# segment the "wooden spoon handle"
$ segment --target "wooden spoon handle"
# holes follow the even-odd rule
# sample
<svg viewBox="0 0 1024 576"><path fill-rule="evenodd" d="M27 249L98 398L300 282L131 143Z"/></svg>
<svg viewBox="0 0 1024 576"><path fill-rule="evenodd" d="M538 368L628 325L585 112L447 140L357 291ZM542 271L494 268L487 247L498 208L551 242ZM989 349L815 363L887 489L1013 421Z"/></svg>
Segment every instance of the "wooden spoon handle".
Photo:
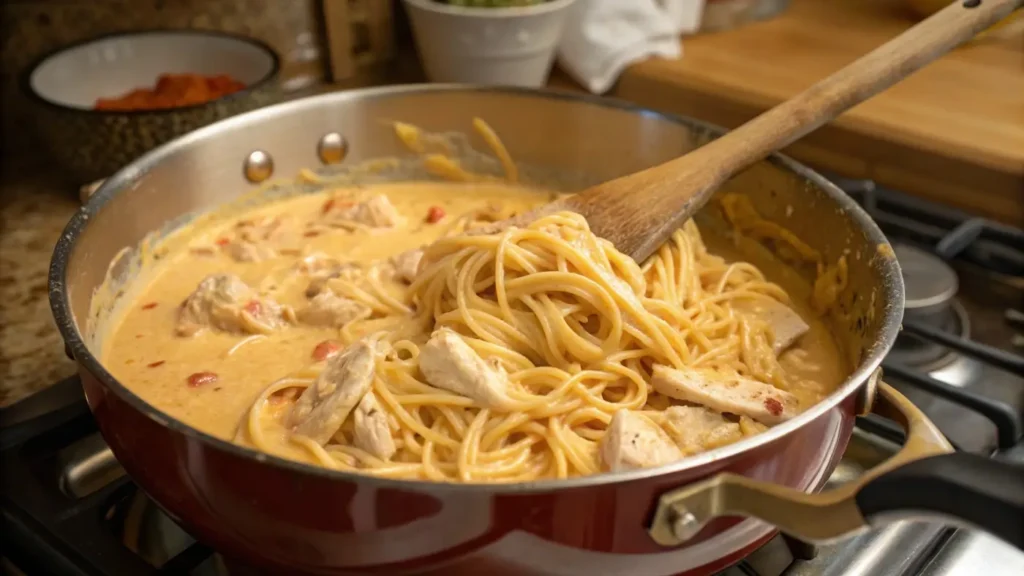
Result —
<svg viewBox="0 0 1024 576"><path fill-rule="evenodd" d="M729 178L744 168L791 143L831 120L846 110L887 88L996 23L1024 4L1024 0L959 0L798 95L695 151L658 166L599 185L569 199L567 206L585 215L595 233L611 241L622 251L641 261L647 258Z"/></svg>

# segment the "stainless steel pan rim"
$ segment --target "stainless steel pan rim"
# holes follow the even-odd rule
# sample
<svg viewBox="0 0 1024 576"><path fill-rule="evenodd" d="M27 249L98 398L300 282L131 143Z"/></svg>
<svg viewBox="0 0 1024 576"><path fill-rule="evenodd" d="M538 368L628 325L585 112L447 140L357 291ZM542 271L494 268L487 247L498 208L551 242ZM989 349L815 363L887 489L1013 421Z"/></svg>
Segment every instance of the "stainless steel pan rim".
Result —
<svg viewBox="0 0 1024 576"><path fill-rule="evenodd" d="M697 132L720 136L727 130L697 120L656 111L618 100L557 90L540 90L511 87L492 87L450 84L426 84L363 89L331 93L282 103L217 122L172 141L144 155L109 178L70 220L55 247L49 273L49 294L51 307L59 330L74 359L102 382L104 386L137 410L162 425L234 456L301 473L394 489L519 494L556 491L643 480L696 468L735 456L786 436L821 416L858 391L869 379L893 344L899 331L904 305L904 285L898 264L894 258L887 259L880 289L886 305L879 338L867 352L860 365L833 394L793 419L752 437L662 467L624 472L607 473L562 480L546 480L511 484L449 483L391 479L330 469L276 457L216 437L191 427L150 405L115 379L89 350L72 314L66 286L67 267L77 239L92 217L117 195L130 192L134 183L165 158L196 141L214 137L219 133L258 119L280 116L327 101L380 98L398 94L422 92L498 92L532 98L547 98L577 101L631 112L686 126ZM818 173L781 154L773 154L767 161L785 170L794 173L820 189L856 222L871 244L888 245L885 236L864 210L845 193Z"/></svg>

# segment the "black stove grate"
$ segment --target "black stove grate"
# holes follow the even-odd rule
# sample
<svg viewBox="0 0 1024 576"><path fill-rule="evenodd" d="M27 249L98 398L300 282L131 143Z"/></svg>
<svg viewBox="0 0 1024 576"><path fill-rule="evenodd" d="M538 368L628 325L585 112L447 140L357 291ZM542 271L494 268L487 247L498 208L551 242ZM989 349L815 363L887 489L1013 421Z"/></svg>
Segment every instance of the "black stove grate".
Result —
<svg viewBox="0 0 1024 576"><path fill-rule="evenodd" d="M948 261L963 261L989 273L1015 278L1024 278L1024 230L974 217L951 208L894 191L878 188L873 181L830 177L866 210L888 237L915 244ZM1018 444L1024 436L1024 421L1019 411L1009 404L941 381L921 372L886 359L882 365L884 372L897 376L908 385L960 405L984 416L996 426L997 448L1005 451ZM904 320L904 332L1024 378L1024 356L970 339L957 336L911 320Z"/></svg>
<svg viewBox="0 0 1024 576"><path fill-rule="evenodd" d="M864 208L886 234L902 241L910 241L929 249L945 260L957 258L997 273L1019 278L1024 277L1024 231L1011 226L971 216L955 209L891 190L879 188L873 181L844 179L830 175L830 179L846 192Z"/></svg>
<svg viewBox="0 0 1024 576"><path fill-rule="evenodd" d="M19 406L0 412L4 420L0 433L0 478L4 543L2 554L29 576L48 574L56 576L103 576L124 574L155 576L162 572L128 551L104 523L104 516L114 503L136 488L128 478L122 478L82 498L75 498L61 490L59 464L56 455L62 449L98 431L86 404L77 378L69 378L40 393L53 398L77 396L77 401L66 403L57 411L20 422L10 422Z"/></svg>

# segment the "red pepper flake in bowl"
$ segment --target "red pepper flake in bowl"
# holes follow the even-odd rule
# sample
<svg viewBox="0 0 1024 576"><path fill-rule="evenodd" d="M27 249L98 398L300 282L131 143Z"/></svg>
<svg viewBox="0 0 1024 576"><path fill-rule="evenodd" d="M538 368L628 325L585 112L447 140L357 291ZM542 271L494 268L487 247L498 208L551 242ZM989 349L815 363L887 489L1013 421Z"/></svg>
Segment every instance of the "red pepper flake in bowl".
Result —
<svg viewBox="0 0 1024 576"><path fill-rule="evenodd" d="M149 302L151 303L144 304L141 308L144 310L150 310L158 306L158 303L154 302Z"/></svg>
<svg viewBox="0 0 1024 576"><path fill-rule="evenodd" d="M432 224L437 222L444 218L446 214L445 210L439 206L433 206L429 208L426 218L426 222Z"/></svg>
<svg viewBox="0 0 1024 576"><path fill-rule="evenodd" d="M220 378L216 373L207 371L202 372L198 372L193 374L188 377L188 386L194 388L215 382Z"/></svg>
<svg viewBox="0 0 1024 576"><path fill-rule="evenodd" d="M147 367L151 368L155 368L165 364L165 361L161 360L162 361L158 361L147 364Z"/></svg>
<svg viewBox="0 0 1024 576"><path fill-rule="evenodd" d="M262 307L261 303L257 300L250 300L243 308L244 311L254 317L259 316L262 312Z"/></svg>
<svg viewBox="0 0 1024 576"><path fill-rule="evenodd" d="M314 349L311 357L317 361L322 361L338 353L341 349L340 344L332 340L326 340L319 343Z"/></svg>
<svg viewBox="0 0 1024 576"><path fill-rule="evenodd" d="M153 88L139 88L115 98L101 98L96 101L95 110L115 110L119 111L167 109L202 104L245 89L245 84L227 75L216 75L208 76L191 73L182 74L162 74Z"/></svg>

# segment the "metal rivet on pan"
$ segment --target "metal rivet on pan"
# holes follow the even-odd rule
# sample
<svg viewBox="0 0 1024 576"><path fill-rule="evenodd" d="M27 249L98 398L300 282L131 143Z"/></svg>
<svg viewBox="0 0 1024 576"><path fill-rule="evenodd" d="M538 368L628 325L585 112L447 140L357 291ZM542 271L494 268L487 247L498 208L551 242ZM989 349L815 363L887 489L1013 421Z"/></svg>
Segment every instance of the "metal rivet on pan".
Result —
<svg viewBox="0 0 1024 576"><path fill-rule="evenodd" d="M698 534L702 527L696 516L680 505L672 506L671 528L673 535L681 541L686 541L692 538Z"/></svg>
<svg viewBox="0 0 1024 576"><path fill-rule="evenodd" d="M253 183L259 183L268 179L273 173L273 161L269 154L261 150L255 150L248 155L243 165L243 172L246 179Z"/></svg>
<svg viewBox="0 0 1024 576"><path fill-rule="evenodd" d="M317 146L317 152L320 159L325 165L337 164L343 161L347 154L348 148L348 144L345 138L340 134L336 132L329 132L320 139Z"/></svg>

